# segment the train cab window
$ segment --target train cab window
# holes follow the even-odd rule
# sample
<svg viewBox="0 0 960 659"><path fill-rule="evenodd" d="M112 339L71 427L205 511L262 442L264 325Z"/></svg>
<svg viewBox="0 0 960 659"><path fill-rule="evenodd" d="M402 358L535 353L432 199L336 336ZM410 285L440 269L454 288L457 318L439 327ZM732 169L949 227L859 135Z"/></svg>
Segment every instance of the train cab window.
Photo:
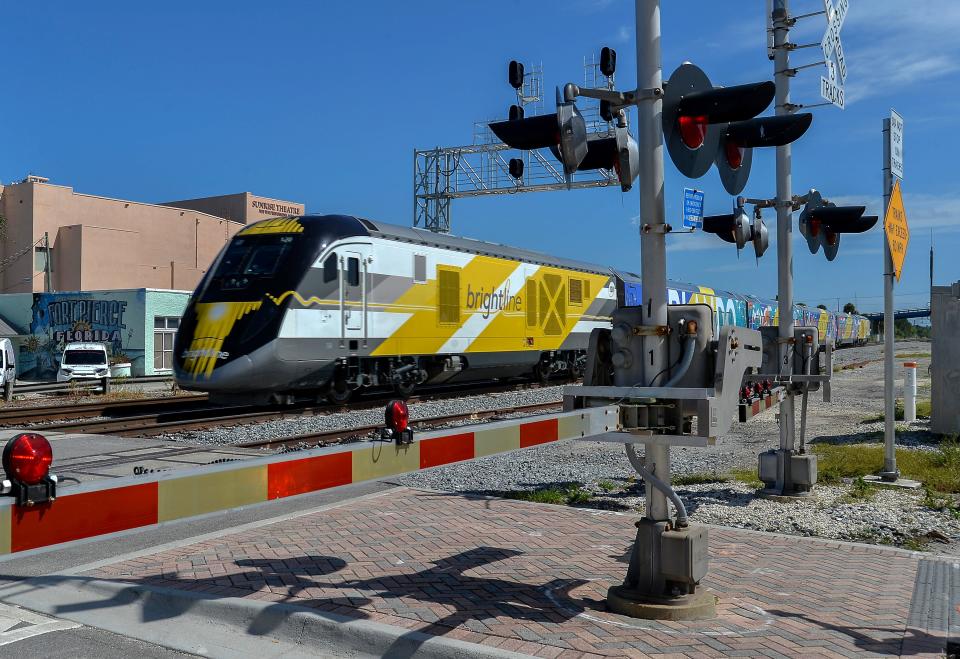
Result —
<svg viewBox="0 0 960 659"><path fill-rule="evenodd" d="M359 259L355 257L351 257L347 259L347 283L351 286L356 286L360 284Z"/></svg>
<svg viewBox="0 0 960 659"><path fill-rule="evenodd" d="M331 253L323 263L323 282L328 283L336 280L338 275L338 270L337 253Z"/></svg>

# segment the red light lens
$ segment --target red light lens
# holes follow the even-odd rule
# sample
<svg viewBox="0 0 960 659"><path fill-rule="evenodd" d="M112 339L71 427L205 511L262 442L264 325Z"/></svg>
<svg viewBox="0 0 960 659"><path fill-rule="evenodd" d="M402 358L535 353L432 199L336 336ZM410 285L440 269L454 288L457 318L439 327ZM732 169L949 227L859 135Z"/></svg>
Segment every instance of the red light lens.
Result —
<svg viewBox="0 0 960 659"><path fill-rule="evenodd" d="M818 237L820 230L820 222L817 220L811 220L808 225L810 234L813 237Z"/></svg>
<svg viewBox="0 0 960 659"><path fill-rule="evenodd" d="M390 401L386 409L386 423L389 428L396 432L402 432L406 430L409 424L409 412L407 404L401 400Z"/></svg>
<svg viewBox="0 0 960 659"><path fill-rule="evenodd" d="M704 144L707 132L708 124L708 117L704 116L689 116L681 115L678 120L681 138L685 145L691 149L698 149Z"/></svg>
<svg viewBox="0 0 960 659"><path fill-rule="evenodd" d="M745 150L733 141L727 140L725 143L725 153L726 159L730 167L735 170L740 168L742 166Z"/></svg>
<svg viewBox="0 0 960 659"><path fill-rule="evenodd" d="M53 459L51 446L48 440L41 435L33 433L25 433L16 436L9 441L4 449L2 462L7 477L25 484L32 485L41 482L47 475Z"/></svg>
<svg viewBox="0 0 960 659"><path fill-rule="evenodd" d="M838 241L838 234L832 231L827 230L825 235L826 237L827 244L831 246L836 245Z"/></svg>

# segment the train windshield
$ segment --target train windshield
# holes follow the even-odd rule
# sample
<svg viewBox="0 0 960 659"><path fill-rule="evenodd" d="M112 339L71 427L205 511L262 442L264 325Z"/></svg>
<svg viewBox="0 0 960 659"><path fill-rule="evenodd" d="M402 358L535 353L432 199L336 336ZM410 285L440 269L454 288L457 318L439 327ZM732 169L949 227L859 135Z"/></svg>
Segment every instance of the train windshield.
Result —
<svg viewBox="0 0 960 659"><path fill-rule="evenodd" d="M248 288L252 282L271 278L275 275L286 254L292 249L294 238L291 236L279 236L273 235L236 238L231 242L223 256L210 282L214 290L236 290Z"/></svg>

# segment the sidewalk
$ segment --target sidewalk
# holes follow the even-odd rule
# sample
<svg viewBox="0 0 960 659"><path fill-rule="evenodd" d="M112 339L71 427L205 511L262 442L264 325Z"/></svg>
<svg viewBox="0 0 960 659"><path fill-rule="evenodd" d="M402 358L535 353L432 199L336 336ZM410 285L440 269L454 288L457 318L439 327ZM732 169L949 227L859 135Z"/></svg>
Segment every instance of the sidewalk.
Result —
<svg viewBox="0 0 960 659"><path fill-rule="evenodd" d="M695 623L638 621L605 612L603 600L607 588L623 578L635 515L400 489L263 526L142 555L84 572L82 578L131 582L141 586L182 591L230 606L233 597L255 602L289 604L485 647L493 651L522 653L541 657L654 656L841 656L886 655L943 656L948 617L960 603L960 569L952 562L894 549L718 528L710 529L711 566L704 585L720 596L717 619ZM116 602L103 601L105 616Z"/></svg>

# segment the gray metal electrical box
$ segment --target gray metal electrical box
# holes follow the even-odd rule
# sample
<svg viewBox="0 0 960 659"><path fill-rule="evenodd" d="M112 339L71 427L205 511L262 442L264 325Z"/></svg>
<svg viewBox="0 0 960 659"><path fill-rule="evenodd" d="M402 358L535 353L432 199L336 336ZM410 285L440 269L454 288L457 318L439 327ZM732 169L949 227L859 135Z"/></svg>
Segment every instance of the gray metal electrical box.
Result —
<svg viewBox="0 0 960 659"><path fill-rule="evenodd" d="M809 488L817 483L817 459L815 454L806 453L790 455L790 479L794 485ZM772 449L759 454L759 468L758 475L760 480L769 487L775 486L777 478L777 463L779 451Z"/></svg>
<svg viewBox="0 0 960 659"><path fill-rule="evenodd" d="M931 429L933 433L948 434L960 433L960 281L949 286L933 286L931 293L932 351L931 360L931 396L932 400L931 421Z"/></svg>
<svg viewBox="0 0 960 659"><path fill-rule="evenodd" d="M801 455L791 455L791 478L794 484L808 487L812 487L817 481L817 458L815 454L806 453Z"/></svg>
<svg viewBox="0 0 960 659"><path fill-rule="evenodd" d="M671 376L670 369L657 373L645 373L650 364L644 342L647 338L666 342L668 349L668 361L671 365L679 363L687 338L687 324L692 321L696 323L695 343L693 359L684 376L671 386L700 388L713 386L714 357L709 345L713 339L713 310L707 305L672 305L668 307L668 332L663 335L653 335L648 333L652 329L642 325L643 308L639 307L619 307L613 314L610 341L611 358L614 366L614 385L630 387L643 383L649 386L663 386Z"/></svg>
<svg viewBox="0 0 960 659"><path fill-rule="evenodd" d="M697 584L706 575L708 567L708 530L704 527L697 526L683 529L666 531L661 535L661 554L662 572L667 580L690 585Z"/></svg>

